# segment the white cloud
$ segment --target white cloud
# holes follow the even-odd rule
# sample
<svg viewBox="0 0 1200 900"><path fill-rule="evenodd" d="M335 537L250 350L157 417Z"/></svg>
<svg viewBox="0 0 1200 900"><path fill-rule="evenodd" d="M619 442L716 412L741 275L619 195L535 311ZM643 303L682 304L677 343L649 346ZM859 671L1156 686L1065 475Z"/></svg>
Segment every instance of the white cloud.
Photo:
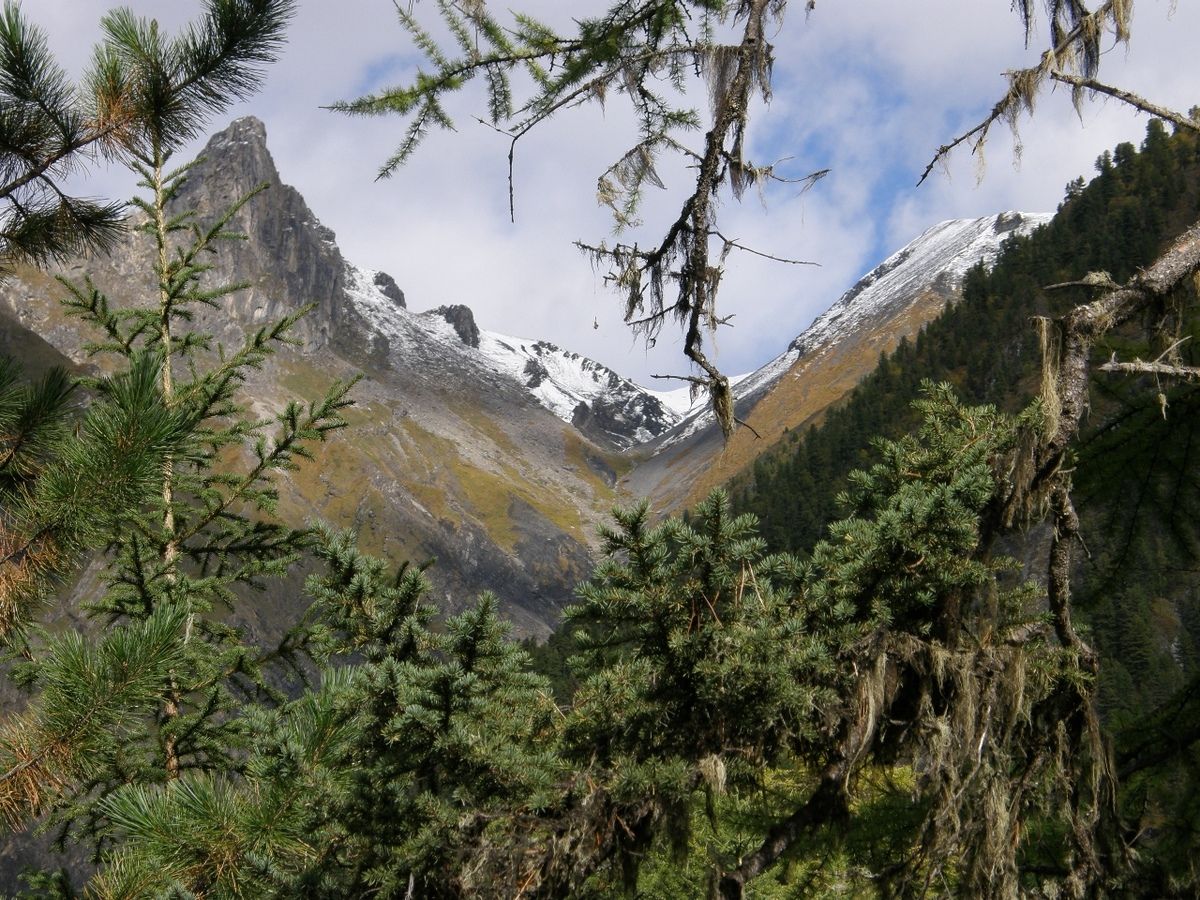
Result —
<svg viewBox="0 0 1200 900"><path fill-rule="evenodd" d="M786 266L735 252L725 275L722 314L734 313L734 327L718 335L719 361L729 372L746 371L774 356L864 270L938 220L1012 209L1052 210L1072 177L1090 174L1093 158L1120 140L1140 141L1145 120L1112 102L1089 105L1080 124L1062 91L1044 98L1036 117L1021 124L1024 154L1019 169L1011 166L1011 142L1002 128L995 132L980 181L975 161L963 150L918 190L914 183L936 147L979 120L1004 90L1003 69L1029 64L1040 44L1027 51L1019 23L1004 3L926 0L820 3L807 21L797 0L777 35L776 98L756 119L752 148L758 162L793 156L783 167L796 176L828 166L832 174L803 197L786 185L771 190L766 212L753 197L723 205L723 232L764 252L819 261L821 268ZM393 273L415 309L456 301L469 304L483 327L552 340L636 377L682 370L677 338L667 331L652 352L633 342L621 321L619 305L570 241L611 239L609 221L593 202L596 176L633 141L628 115L616 106L572 110L521 141L516 158L517 223L508 222L505 138L462 115L457 133L433 135L410 165L388 181L374 182L374 174L404 133L399 119L349 120L319 107L410 75L415 60L388 0L302 0L282 59L270 69L264 91L230 115L257 114L267 125L271 148L284 180L298 187L321 220L334 229L348 259ZM1103 76L1179 109L1197 104L1200 62L1191 44L1200 30L1200 5L1141 0L1130 50L1114 49L1105 56ZM59 0L25 6L72 71L82 70L109 0ZM535 0L516 4L570 28L570 19L600 12L607 0ZM125 0L135 11L175 28L200 6L175 0ZM677 214L679 193L664 192L648 199L643 243ZM133 181L116 172L95 177L88 190L126 195ZM664 173L675 187L687 173Z"/></svg>

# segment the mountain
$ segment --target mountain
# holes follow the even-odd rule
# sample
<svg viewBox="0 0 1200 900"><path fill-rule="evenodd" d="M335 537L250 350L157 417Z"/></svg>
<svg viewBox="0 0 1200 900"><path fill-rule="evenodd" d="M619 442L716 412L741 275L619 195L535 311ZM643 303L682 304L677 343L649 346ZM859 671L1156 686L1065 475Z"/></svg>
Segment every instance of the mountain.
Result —
<svg viewBox="0 0 1200 900"><path fill-rule="evenodd" d="M265 127L257 118L241 118L211 139L201 156L207 161L189 178L180 202L212 215L258 184L269 184L263 203L256 200L237 221L252 239L236 246L221 267L229 273L258 282L233 309L233 332L279 318L297 298L311 297L320 304L317 314L300 323L307 349L314 353L328 346L347 358L405 366L415 354L425 374L451 368L489 378L500 376L523 388L530 398L566 422L575 424L601 446L617 450L657 437L678 421L678 414L664 407L656 396L600 364L537 339L511 337L480 330L468 305L456 304L414 314L392 275L357 267L342 258L333 232L319 223L295 188L282 184L267 147Z"/></svg>
<svg viewBox="0 0 1200 900"><path fill-rule="evenodd" d="M646 445L646 456L622 482L634 494L652 497L658 507L673 508L694 502L742 470L789 431L815 423L827 409L845 396L876 364L881 354L891 352L902 338L911 337L959 296L965 274L977 264L990 265L1009 236L1029 233L1050 220L1051 215L1009 212L981 218L946 221L935 225L863 276L775 359L734 383L735 415L750 427L739 428L725 445L711 413L703 404L687 413L678 424Z"/></svg>
<svg viewBox="0 0 1200 900"><path fill-rule="evenodd" d="M261 121L240 118L211 139L180 193L180 209L194 208L203 223L261 184L267 187L240 209L230 226L248 239L226 243L213 260L212 283L247 283L217 310L201 312L199 322L227 347L239 345L247 333L311 303L315 308L296 326L300 347L280 353L247 388L256 413L271 416L288 400L317 398L331 379L361 373L351 431L320 447L314 464L302 467L286 484L279 508L295 524L316 517L356 528L366 548L395 559L438 560L431 574L447 612L460 608L484 587L496 591L521 634L545 634L591 567L595 526L624 494L649 495L662 508L691 500L734 473L789 428L803 426L851 388L879 357L944 307L970 266L991 259L1006 236L1030 230L1045 218L1014 213L937 225L863 278L773 362L737 383L738 413L761 437L743 429L725 449L707 411L682 412L675 397L645 390L599 363L539 339L512 336L480 328L467 304L415 311L393 276L351 264L297 190L281 182ZM63 292L52 276L89 277L110 294L150 304L154 289L149 241L132 230L122 245L104 258L69 260L52 274L26 269L0 287L0 313L81 365L94 365L81 350L87 336L54 299ZM252 625L273 632L290 616L290 603L269 598L253 607Z"/></svg>
<svg viewBox="0 0 1200 900"><path fill-rule="evenodd" d="M248 287L196 319L228 348L240 345L247 333L311 303L316 307L296 326L300 347L282 350L246 388L255 412L268 417L290 399L317 399L332 379L362 373L349 430L317 448L316 459L285 481L280 513L296 525L314 516L357 529L366 548L396 559L437 560L430 574L446 611L460 609L485 587L496 593L521 634L545 634L590 568L595 527L616 500L615 481L626 465L616 451L665 432L678 418L655 397L595 362L540 341L480 331L466 305L415 312L392 276L358 267L343 259L332 231L322 225L296 189L283 184L271 157L261 121L240 119L211 139L179 195L180 208L195 208L202 223L260 184L268 186L241 209L229 226L248 238L225 243L213 260L210 284L245 282ZM14 328L41 336L52 348L82 365L96 365L81 350L89 334L55 302L63 292L54 275L80 280L86 274L112 297L150 305L154 290L149 240L132 229L122 244L105 257L69 260L51 274L25 268L0 287L0 310ZM288 597L268 597L252 606L251 626L274 631L295 612Z"/></svg>

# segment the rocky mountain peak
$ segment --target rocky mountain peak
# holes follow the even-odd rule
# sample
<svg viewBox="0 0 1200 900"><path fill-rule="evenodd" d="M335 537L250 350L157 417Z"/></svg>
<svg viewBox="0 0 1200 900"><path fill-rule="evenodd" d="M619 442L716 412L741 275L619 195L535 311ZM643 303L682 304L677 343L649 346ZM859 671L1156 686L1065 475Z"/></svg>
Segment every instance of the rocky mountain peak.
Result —
<svg viewBox="0 0 1200 900"><path fill-rule="evenodd" d="M199 155L195 166L189 174L182 193L186 202L207 210L217 210L265 184L270 191L283 187L277 167L267 145L266 124L254 117L244 117L235 120L223 130L213 135Z"/></svg>
<svg viewBox="0 0 1200 900"><path fill-rule="evenodd" d="M358 325L348 321L346 289L350 281L349 268L336 245L334 231L322 225L295 187L284 184L270 152L266 126L257 118L244 116L212 136L180 191L179 207L195 209L200 223L209 220L265 184L265 189L250 199L231 221L230 230L244 234L248 240L225 245L217 258L217 269L209 276L214 283L249 281L250 287L229 299L222 314L231 341L248 326L255 327L281 318L310 303L317 307L299 322L295 332L310 352L334 345L350 358L366 363L371 359L362 342L352 337ZM375 285L394 305L405 307L404 294L390 275L375 272ZM209 326L221 331L221 321L215 321Z"/></svg>
<svg viewBox="0 0 1200 900"><path fill-rule="evenodd" d="M212 136L201 156L217 156L226 164L240 160L244 162L243 169L253 174L255 181L279 181L279 176L268 148L266 126L259 118L248 116L234 120L223 130Z"/></svg>

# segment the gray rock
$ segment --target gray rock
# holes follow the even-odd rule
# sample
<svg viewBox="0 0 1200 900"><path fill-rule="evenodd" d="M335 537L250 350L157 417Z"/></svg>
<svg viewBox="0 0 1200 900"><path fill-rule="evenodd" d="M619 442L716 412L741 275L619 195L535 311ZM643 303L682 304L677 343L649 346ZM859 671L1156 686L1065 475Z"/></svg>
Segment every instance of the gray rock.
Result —
<svg viewBox="0 0 1200 900"><path fill-rule="evenodd" d="M480 343L480 332L475 322L471 309L465 305L456 304L437 307L429 312L440 316L450 323L464 345L474 348L478 348Z"/></svg>
<svg viewBox="0 0 1200 900"><path fill-rule="evenodd" d="M389 299L402 308L407 308L404 294L391 275L385 272L377 272L374 276L373 281L374 285Z"/></svg>

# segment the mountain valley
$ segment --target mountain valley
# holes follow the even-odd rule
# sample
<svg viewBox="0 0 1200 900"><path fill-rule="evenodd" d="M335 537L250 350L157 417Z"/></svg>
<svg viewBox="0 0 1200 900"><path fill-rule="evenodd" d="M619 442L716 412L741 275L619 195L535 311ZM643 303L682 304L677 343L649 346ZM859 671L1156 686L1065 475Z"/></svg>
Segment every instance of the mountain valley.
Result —
<svg viewBox="0 0 1200 900"><path fill-rule="evenodd" d="M332 232L322 225L296 189L283 183L269 152L263 123L242 118L212 138L181 192L179 205L196 208L200 220L262 184L267 187L241 209L230 225L248 239L228 243L214 259L211 283L247 283L222 309L204 312L200 322L227 347L239 346L247 333L313 303L294 331L299 346L284 348L246 388L258 415L275 415L285 398L314 399L335 379L364 375L355 389L350 431L320 446L316 460L286 481L279 508L292 523L318 518L357 530L366 549L396 559L437 560L432 575L443 611L461 610L484 588L496 593L520 635L545 635L590 569L596 528L614 504L647 495L658 510L679 509L725 481L789 430L812 424L905 336L910 336L954 299L966 269L992 259L1008 234L1026 233L1049 217L1011 213L937 225L864 277L772 362L737 382L737 415L747 423L725 447L708 411L641 387L598 363L542 340L509 336L481 329L466 304L414 312L391 274L359 268L342 257ZM103 364L83 350L86 338L54 299L64 291L49 275L26 269L0 287L0 310L82 367ZM147 242L132 232L119 249L103 258L68 261L57 273L76 282L89 276L100 290L152 296ZM257 626L268 632L284 627L290 603L261 603Z"/></svg>

